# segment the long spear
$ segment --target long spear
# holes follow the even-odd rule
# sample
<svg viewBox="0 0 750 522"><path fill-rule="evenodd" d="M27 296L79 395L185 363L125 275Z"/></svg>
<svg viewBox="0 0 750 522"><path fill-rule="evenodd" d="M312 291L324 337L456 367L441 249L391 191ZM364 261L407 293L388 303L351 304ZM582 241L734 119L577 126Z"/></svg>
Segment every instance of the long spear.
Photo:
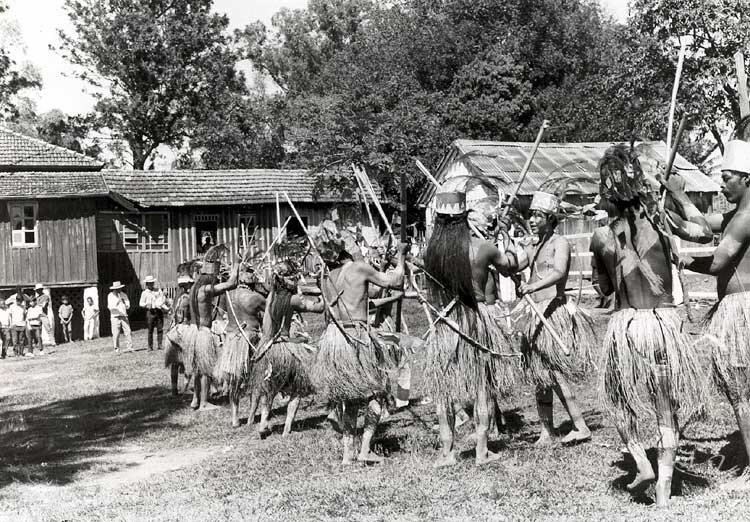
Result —
<svg viewBox="0 0 750 522"><path fill-rule="evenodd" d="M511 206L518 194L526 178L534 157L537 151L543 136L544 130L549 127L550 123L548 120L543 120L542 124L531 150L522 169L519 181L515 189L509 198L501 214L501 217L507 217L510 211Z"/></svg>

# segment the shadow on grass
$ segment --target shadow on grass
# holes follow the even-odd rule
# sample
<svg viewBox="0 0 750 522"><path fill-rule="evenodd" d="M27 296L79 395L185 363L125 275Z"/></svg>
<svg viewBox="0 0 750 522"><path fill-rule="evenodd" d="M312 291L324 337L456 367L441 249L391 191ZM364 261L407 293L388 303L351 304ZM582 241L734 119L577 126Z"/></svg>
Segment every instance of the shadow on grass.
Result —
<svg viewBox="0 0 750 522"><path fill-rule="evenodd" d="M100 394L59 401L12 412L0 414L0 425L5 427L0 442L0 488L14 481L63 485L75 481L78 473L102 464L102 460L96 458L107 455L113 448L150 431L161 431L180 428L166 420L173 411L184 408L184 403L169 396L163 387L155 386L145 388Z"/></svg>
<svg viewBox="0 0 750 522"><path fill-rule="evenodd" d="M641 504L650 505L655 501L649 494L653 488L654 480L631 492L625 487L636 477L636 465L630 454L623 453L621 459L613 463L614 466L628 473L612 481L611 486L616 490L630 492L634 501ZM671 489L671 496L685 496L710 487L712 483L710 477L699 475L695 469L686 467L677 461L673 474ZM647 457L658 479L658 449L651 448L646 451Z"/></svg>

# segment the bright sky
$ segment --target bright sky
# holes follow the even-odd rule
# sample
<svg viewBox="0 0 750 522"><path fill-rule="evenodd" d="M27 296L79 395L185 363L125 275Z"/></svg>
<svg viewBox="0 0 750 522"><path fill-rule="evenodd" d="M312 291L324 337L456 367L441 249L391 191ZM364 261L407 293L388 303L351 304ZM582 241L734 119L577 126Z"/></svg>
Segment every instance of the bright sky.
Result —
<svg viewBox="0 0 750 522"><path fill-rule="evenodd" d="M25 60L35 65L41 71L43 84L42 90L34 95L39 111L43 112L56 108L68 114L76 114L86 112L91 109L93 102L88 85L70 75L70 65L56 52L49 48L59 43L57 29L69 29L68 19L63 8L64 0L5 0L10 8L3 16L7 23L17 23L20 41L14 42L14 56L18 62ZM308 0L214 0L215 11L229 14L231 29L243 27L250 22L260 19L270 27L271 16L282 7L295 8L304 8ZM623 21L627 15L627 0L599 0L616 19Z"/></svg>

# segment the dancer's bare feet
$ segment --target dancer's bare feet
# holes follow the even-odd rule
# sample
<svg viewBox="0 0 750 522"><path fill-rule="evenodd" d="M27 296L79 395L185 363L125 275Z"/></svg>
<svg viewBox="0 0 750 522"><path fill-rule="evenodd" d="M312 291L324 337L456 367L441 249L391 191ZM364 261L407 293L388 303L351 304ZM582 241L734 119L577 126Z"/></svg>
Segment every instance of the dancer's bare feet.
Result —
<svg viewBox="0 0 750 522"><path fill-rule="evenodd" d="M434 468L450 467L458 464L455 451L451 451L446 455L441 455L440 457L433 465Z"/></svg>
<svg viewBox="0 0 750 522"><path fill-rule="evenodd" d="M671 494L671 480L658 480L655 487L656 499L656 507L663 508L669 506L669 501Z"/></svg>
<svg viewBox="0 0 750 522"><path fill-rule="evenodd" d="M200 406L199 411L204 412L219 409L219 406L212 404L209 402L205 402Z"/></svg>
<svg viewBox="0 0 750 522"><path fill-rule="evenodd" d="M644 485L648 482L655 479L655 475L649 463L649 467L644 470L639 469L634 480L626 486L628 490L633 491Z"/></svg>
<svg viewBox="0 0 750 522"><path fill-rule="evenodd" d="M747 467L739 476L721 485L720 488L725 491L750 491L750 467Z"/></svg>
<svg viewBox="0 0 750 522"><path fill-rule="evenodd" d="M568 433L562 440L562 444L572 444L581 443L587 441L591 439L591 433L589 429L584 430L574 430Z"/></svg>
<svg viewBox="0 0 750 522"><path fill-rule="evenodd" d="M233 418L231 424L233 428L239 428L240 426L240 422L239 418Z"/></svg>
<svg viewBox="0 0 750 522"><path fill-rule="evenodd" d="M492 462L500 460L501 456L500 454L489 451L485 455L481 456L477 455L475 462L476 466L480 466L488 464Z"/></svg>
<svg viewBox="0 0 750 522"><path fill-rule="evenodd" d="M200 406L200 404L198 398L193 398L193 400L191 402L190 407L195 410L198 410Z"/></svg>
<svg viewBox="0 0 750 522"><path fill-rule="evenodd" d="M385 458L371 451L362 452L358 455L357 460L358 462L378 464L384 462Z"/></svg>
<svg viewBox="0 0 750 522"><path fill-rule="evenodd" d="M554 441L550 433L546 431L542 431L542 432L537 440L534 444L536 446L546 446L553 445Z"/></svg>

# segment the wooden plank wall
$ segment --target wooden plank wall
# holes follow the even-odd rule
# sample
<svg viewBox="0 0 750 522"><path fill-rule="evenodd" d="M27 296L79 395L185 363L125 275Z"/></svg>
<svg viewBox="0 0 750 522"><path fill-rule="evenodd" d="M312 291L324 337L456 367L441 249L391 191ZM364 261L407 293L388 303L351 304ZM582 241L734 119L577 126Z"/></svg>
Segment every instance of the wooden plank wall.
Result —
<svg viewBox="0 0 750 522"><path fill-rule="evenodd" d="M87 284L95 284L98 278L96 244L95 201L91 198L73 198L69 199L38 200L38 247L20 248L12 248L12 238L7 201L0 202L0 273L0 287L12 287L18 285L29 286L40 282L49 286L79 286Z"/></svg>

